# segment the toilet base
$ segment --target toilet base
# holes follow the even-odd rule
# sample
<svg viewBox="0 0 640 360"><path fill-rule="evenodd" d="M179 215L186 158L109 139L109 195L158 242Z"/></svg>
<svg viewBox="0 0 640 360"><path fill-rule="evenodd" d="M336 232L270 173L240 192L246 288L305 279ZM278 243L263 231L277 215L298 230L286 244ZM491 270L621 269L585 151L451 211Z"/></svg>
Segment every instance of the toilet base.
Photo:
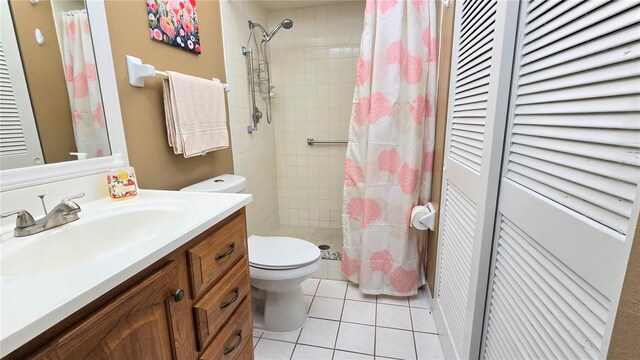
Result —
<svg viewBox="0 0 640 360"><path fill-rule="evenodd" d="M301 286L299 285L284 291L279 291L275 292L267 291L253 287L252 290L252 295L254 306L254 328L261 330L272 332L289 332L294 331L300 328L306 323L307 315Z"/></svg>

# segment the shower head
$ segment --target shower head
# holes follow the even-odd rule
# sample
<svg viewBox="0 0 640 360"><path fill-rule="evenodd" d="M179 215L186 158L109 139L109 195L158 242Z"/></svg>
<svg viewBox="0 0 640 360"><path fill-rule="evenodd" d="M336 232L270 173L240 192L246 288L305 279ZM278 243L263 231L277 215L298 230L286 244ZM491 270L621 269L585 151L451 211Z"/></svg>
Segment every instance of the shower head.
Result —
<svg viewBox="0 0 640 360"><path fill-rule="evenodd" d="M291 29L293 26L293 21L289 19L284 19L281 23L285 30L286 29Z"/></svg>
<svg viewBox="0 0 640 360"><path fill-rule="evenodd" d="M281 23L276 26L268 35L268 39L265 41L270 41L273 36L281 29L279 28L290 29L293 27L293 21L289 19L284 19Z"/></svg>
<svg viewBox="0 0 640 360"><path fill-rule="evenodd" d="M262 34L263 42L269 42L281 28L287 29L291 29L293 26L293 21L289 19L284 19L281 23L276 26L271 32L267 33L266 29L259 23L255 23L251 21L248 21L249 28L252 30L255 28L259 28Z"/></svg>

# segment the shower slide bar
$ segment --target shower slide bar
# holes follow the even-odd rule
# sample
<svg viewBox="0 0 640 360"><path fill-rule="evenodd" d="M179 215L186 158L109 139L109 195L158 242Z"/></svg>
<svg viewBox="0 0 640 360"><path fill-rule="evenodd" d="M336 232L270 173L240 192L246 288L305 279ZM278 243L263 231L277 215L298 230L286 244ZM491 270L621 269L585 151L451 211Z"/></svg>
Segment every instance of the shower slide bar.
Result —
<svg viewBox="0 0 640 360"><path fill-rule="evenodd" d="M307 138L307 144L311 146L315 144L348 144L348 141L344 140L327 140L319 141L321 140L316 140L313 138Z"/></svg>
<svg viewBox="0 0 640 360"><path fill-rule="evenodd" d="M256 101L255 91L256 91L254 75L254 65L253 50L250 48L242 46L242 53L245 57L249 85L249 89L251 96L250 125L247 126L248 135L258 130L257 126L263 115L257 106Z"/></svg>

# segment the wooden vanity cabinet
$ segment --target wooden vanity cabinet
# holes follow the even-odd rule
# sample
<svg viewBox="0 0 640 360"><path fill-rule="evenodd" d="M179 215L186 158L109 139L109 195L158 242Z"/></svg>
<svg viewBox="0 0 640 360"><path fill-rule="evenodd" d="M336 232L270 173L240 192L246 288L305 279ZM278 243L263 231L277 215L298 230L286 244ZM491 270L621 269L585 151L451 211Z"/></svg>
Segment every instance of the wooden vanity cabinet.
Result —
<svg viewBox="0 0 640 360"><path fill-rule="evenodd" d="M129 359L163 360L168 359L253 359L250 283L246 242L246 212L242 209L185 244L173 252L9 355L5 359Z"/></svg>
<svg viewBox="0 0 640 360"><path fill-rule="evenodd" d="M114 299L101 309L63 335L50 348L37 358L54 359L155 359L161 360L178 358L177 354L185 344L181 343L180 324L188 320L188 312L180 311L177 300L185 293L180 287L176 263L172 261Z"/></svg>

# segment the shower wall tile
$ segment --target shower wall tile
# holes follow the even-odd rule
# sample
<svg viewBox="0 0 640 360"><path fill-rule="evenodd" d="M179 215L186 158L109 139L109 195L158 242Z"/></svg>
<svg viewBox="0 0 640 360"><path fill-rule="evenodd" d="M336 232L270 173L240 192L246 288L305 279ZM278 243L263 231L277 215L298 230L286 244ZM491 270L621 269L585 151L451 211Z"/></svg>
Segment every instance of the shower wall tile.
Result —
<svg viewBox="0 0 640 360"><path fill-rule="evenodd" d="M241 52L241 47L246 45L249 34L246 21L250 20L264 24L268 23L267 10L257 1L240 1L222 0L220 3L221 9L227 82L231 85L231 90L228 94L228 105L230 122L231 138L235 174L247 177L247 187L245 192L253 194L253 202L247 206L247 224L249 234L268 235L278 226L278 211L275 138L274 126L261 123L257 132L249 135L246 129L250 122L248 93L245 59ZM259 103L259 108L264 109L264 103Z"/></svg>
<svg viewBox="0 0 640 360"><path fill-rule="evenodd" d="M285 18L293 19L294 25L291 30L280 30L270 43L271 55L272 83L275 87L273 100L277 178L278 216L281 224L305 227L341 228L342 192L346 145L307 145L306 139L310 137L319 140L347 140L360 40L364 19L364 1L343 2L339 3L305 8L274 11L268 13L269 28L273 28Z"/></svg>

